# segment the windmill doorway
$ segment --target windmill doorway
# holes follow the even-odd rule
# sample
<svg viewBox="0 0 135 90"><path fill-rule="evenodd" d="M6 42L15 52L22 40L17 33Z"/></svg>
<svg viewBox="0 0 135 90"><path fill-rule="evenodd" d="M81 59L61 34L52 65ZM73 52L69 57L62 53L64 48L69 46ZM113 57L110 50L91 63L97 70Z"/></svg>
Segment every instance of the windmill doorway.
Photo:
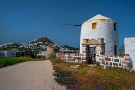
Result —
<svg viewBox="0 0 135 90"><path fill-rule="evenodd" d="M83 39L83 44L82 42L83 49L82 47L83 53L84 54L86 58L86 62L87 64L91 64L96 63L96 54L102 55L100 54L102 53L103 55L105 51L105 47L104 38L98 38L97 40L93 39Z"/></svg>
<svg viewBox="0 0 135 90"><path fill-rule="evenodd" d="M89 49L89 55L88 60L88 64L91 64L96 62L96 46L90 46Z"/></svg>

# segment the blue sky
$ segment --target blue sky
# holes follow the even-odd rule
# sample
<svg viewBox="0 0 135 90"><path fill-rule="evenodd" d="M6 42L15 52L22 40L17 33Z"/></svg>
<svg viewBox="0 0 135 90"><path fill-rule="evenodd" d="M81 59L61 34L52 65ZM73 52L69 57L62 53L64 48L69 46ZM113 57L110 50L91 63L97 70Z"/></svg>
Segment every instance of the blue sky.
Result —
<svg viewBox="0 0 135 90"><path fill-rule="evenodd" d="M133 0L0 0L0 43L17 42L19 43L24 42L28 42L41 37L45 36L52 40L54 42L64 45L64 44L76 47L79 47L80 37L80 27L68 26L61 25L67 23L72 24L80 24L98 14L100 14L110 18L114 20L118 23L119 37L119 43L121 47L124 43L124 38L127 37L135 37L135 1Z"/></svg>

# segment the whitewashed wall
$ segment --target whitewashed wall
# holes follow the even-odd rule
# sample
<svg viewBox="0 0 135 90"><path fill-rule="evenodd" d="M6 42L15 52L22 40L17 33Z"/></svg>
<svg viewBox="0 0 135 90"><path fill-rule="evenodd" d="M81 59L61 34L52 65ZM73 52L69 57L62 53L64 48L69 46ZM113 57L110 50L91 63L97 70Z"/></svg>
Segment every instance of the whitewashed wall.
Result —
<svg viewBox="0 0 135 90"><path fill-rule="evenodd" d="M135 69L135 37L130 37L132 38L125 38L124 40L125 50L125 54L129 54L131 58L131 62L133 66L134 71Z"/></svg>
<svg viewBox="0 0 135 90"><path fill-rule="evenodd" d="M83 39L92 39L92 38L96 39L100 38L104 38L104 42L106 43L105 46L105 54L108 55L114 55L114 45L117 45L117 55L119 51L118 46L119 48L118 35L118 30L117 28L115 32L114 29L114 25L112 25L116 22L110 19L106 19L105 22L100 21L102 20L97 19L93 20L89 20L83 23L81 28L80 43L80 53L82 53L82 47ZM97 27L96 29L92 29L92 23L97 23Z"/></svg>
<svg viewBox="0 0 135 90"><path fill-rule="evenodd" d="M8 51L2 50L4 51L0 51L0 57L16 57L16 51Z"/></svg>
<svg viewBox="0 0 135 90"><path fill-rule="evenodd" d="M16 51L6 51L5 55L6 53L6 57L16 57Z"/></svg>
<svg viewBox="0 0 135 90"><path fill-rule="evenodd" d="M0 57L6 57L5 54L6 52L2 50L0 50Z"/></svg>

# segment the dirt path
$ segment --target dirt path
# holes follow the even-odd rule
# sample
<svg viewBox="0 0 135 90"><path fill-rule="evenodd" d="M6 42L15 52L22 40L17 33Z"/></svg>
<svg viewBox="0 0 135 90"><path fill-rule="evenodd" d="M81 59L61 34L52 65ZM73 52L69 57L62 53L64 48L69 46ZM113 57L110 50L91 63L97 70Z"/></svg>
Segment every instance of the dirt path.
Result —
<svg viewBox="0 0 135 90"><path fill-rule="evenodd" d="M44 61L32 61L21 63L16 65L3 68L0 69L0 90L66 90L64 86L61 86L54 81L54 76L52 75L53 71L52 65L50 61L48 60Z"/></svg>

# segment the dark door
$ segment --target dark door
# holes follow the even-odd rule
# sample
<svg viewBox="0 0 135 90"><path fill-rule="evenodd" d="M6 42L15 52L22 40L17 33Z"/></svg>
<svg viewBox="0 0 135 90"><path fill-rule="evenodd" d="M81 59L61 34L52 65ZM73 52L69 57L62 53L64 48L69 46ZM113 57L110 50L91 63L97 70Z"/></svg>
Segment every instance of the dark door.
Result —
<svg viewBox="0 0 135 90"><path fill-rule="evenodd" d="M88 64L91 64L96 62L96 56L95 58L96 54L96 50L95 52L96 48L97 47L89 47L89 57Z"/></svg>

